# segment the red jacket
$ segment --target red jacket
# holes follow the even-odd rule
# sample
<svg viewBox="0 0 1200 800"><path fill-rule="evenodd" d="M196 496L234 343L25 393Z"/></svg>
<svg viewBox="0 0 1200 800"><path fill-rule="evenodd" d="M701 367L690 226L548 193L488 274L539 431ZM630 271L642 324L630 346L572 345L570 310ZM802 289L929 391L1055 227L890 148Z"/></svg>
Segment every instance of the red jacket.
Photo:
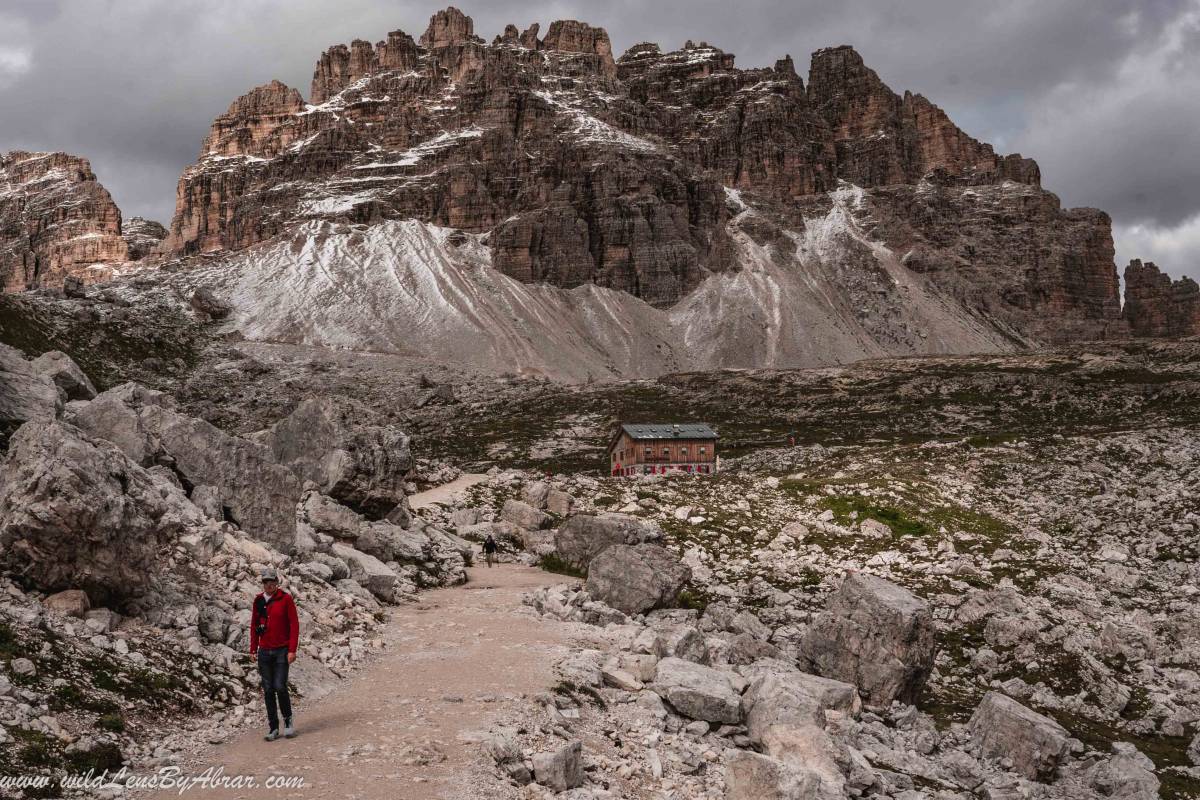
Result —
<svg viewBox="0 0 1200 800"><path fill-rule="evenodd" d="M254 654L260 646L265 649L272 649L286 646L290 654L296 652L298 644L299 626L297 611L293 598L284 590L278 589L266 605L266 619L265 630L261 637L258 633L259 615L258 609L265 597L262 593L256 596L252 609L250 636L250 653Z"/></svg>

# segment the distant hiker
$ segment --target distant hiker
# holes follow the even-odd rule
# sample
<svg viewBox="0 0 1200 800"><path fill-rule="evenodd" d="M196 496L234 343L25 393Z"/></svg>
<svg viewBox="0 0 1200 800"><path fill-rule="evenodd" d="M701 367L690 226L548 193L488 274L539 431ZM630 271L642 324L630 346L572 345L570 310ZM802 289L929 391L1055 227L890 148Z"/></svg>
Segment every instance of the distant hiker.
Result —
<svg viewBox="0 0 1200 800"><path fill-rule="evenodd" d="M279 712L282 711L284 724L283 735L289 739L295 735L288 685L289 665L295 660L298 643L299 625L297 612L293 597L278 586L278 574L274 568L266 568L260 573L264 591L255 597L252 610L250 638L250 655L256 655L265 701L270 732L264 737L268 742L279 738Z"/></svg>
<svg viewBox="0 0 1200 800"><path fill-rule="evenodd" d="M497 551L497 544L492 534L488 534L483 544L483 548L485 555L486 562L488 567L491 568Z"/></svg>

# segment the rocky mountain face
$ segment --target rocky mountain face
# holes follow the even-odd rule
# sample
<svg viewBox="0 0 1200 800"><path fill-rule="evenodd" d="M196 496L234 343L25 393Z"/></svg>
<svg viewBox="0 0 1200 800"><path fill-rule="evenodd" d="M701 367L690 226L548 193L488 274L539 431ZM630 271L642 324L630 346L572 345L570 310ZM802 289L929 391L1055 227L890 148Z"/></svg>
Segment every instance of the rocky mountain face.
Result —
<svg viewBox="0 0 1200 800"><path fill-rule="evenodd" d="M397 30L375 44L361 40L329 48L317 61L307 96L277 80L252 89L213 122L197 161L181 175L170 229L135 218L126 224L82 161L65 156L6 156L8 183L26 199L0 206L0 230L12 232L3 274L6 290L62 285L68 271L86 282L120 276L132 264L170 262L169 268L115 289L130 304L150 294L245 338L362 350L375 349L574 379L659 374L676 369L822 365L889 355L1002 351L1061 342L1194 334L1199 307L1189 281L1169 287L1136 272L1123 311L1109 217L1096 209L1066 209L1042 186L1035 161L999 153L956 127L943 111L920 94L893 92L850 46L814 52L805 83L788 55L766 68L738 69L733 55L701 41L665 53L657 44L637 43L617 58L604 29L570 19L506 30L490 42L476 35L471 17L452 7L434 14L419 38ZM80 163L76 180L49 164ZM32 178L42 162L58 179ZM74 191L92 202L67 202Z"/></svg>
<svg viewBox="0 0 1200 800"><path fill-rule="evenodd" d="M1152 262L1143 263L1135 258L1124 271L1126 286L1124 314L1134 335L1150 337L1175 337L1200 335L1200 288L1195 281L1187 277L1173 281Z"/></svg>
<svg viewBox="0 0 1200 800"><path fill-rule="evenodd" d="M0 290L17 291L39 287L61 287L67 275L85 272L91 265L128 261L128 245L121 235L121 213L109 194L97 181L87 160L63 153L32 153L16 151L0 155Z"/></svg>
<svg viewBox="0 0 1200 800"><path fill-rule="evenodd" d="M122 236L125 240L128 247L128 256L130 260L139 260L155 253L166 236L168 232L165 226L158 222L135 216L122 223Z"/></svg>
<svg viewBox="0 0 1200 800"><path fill-rule="evenodd" d="M857 307L854 284L874 284L863 316L884 317L857 353L923 351L921 335L948 338L952 331L929 326L919 332L888 316L912 300L889 286L879 262L894 257L914 285L991 331L992 349L1027 342L1125 337L1132 323L1121 307L1109 218L1099 210L1062 208L1055 196L1041 188L1037 163L1017 155L1001 155L956 127L942 110L919 94L893 92L851 47L828 48L813 54L807 86L787 56L768 69L738 69L733 56L703 42L665 53L655 44L637 44L615 60L605 31L577 21L554 21L543 39L536 24L520 33L512 24L489 44L475 34L471 18L451 7L434 15L418 41L398 30L374 45L362 39L327 50L316 63L309 100L278 81L252 90L215 121L198 161L183 174L167 248L179 255L251 246L308 219L367 223L410 218L483 236L493 268L524 283L547 283L569 289L589 283L623 291L662 309L713 291L732 274L753 269L730 222L747 205L756 210L758 239L773 263L793 272L787 238L811 237L846 185L863 190L861 240L873 251L864 260L835 247L823 263L840 274L833 291ZM861 323L853 312L840 315L832 330Z"/></svg>
<svg viewBox="0 0 1200 800"><path fill-rule="evenodd" d="M60 152L38 153L15 151L0 155L0 292L16 292L39 288L62 288L68 279L82 283L95 283L110 280L157 250L167 232L162 224L136 216L123 223L121 212L106 189L98 181L86 159Z"/></svg>

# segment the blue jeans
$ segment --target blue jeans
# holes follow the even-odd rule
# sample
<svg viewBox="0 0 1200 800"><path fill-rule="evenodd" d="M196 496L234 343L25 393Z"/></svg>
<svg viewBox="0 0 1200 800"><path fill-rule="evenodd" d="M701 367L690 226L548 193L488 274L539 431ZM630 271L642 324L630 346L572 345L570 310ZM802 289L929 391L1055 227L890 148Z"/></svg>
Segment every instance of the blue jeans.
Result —
<svg viewBox="0 0 1200 800"><path fill-rule="evenodd" d="M287 647L269 649L259 648L257 658L268 718L269 730L279 730L279 713L281 710L285 721L291 721L292 711L288 689L288 672L289 668Z"/></svg>

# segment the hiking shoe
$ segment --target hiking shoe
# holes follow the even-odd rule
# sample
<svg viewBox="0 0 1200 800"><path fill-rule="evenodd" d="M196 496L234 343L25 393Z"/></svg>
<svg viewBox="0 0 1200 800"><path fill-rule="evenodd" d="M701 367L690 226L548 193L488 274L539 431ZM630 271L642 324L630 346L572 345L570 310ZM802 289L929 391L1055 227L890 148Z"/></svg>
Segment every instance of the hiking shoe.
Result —
<svg viewBox="0 0 1200 800"><path fill-rule="evenodd" d="M269 733L264 736L264 740L269 741L273 741L278 739L280 735L278 729L272 729Z"/></svg>
<svg viewBox="0 0 1200 800"><path fill-rule="evenodd" d="M290 718L285 718L284 725L283 734L285 738L292 738L296 735L292 719Z"/></svg>

